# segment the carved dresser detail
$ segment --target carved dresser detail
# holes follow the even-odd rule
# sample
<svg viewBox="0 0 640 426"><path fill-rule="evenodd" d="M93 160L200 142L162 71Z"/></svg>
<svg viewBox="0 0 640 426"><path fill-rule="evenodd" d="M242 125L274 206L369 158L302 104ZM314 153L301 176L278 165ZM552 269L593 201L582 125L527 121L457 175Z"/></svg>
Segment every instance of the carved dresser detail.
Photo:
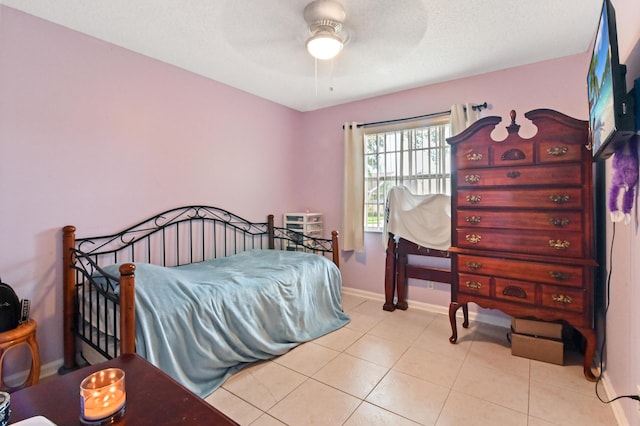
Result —
<svg viewBox="0 0 640 426"><path fill-rule="evenodd" d="M594 255L592 172L591 152L586 148L588 137L588 123L549 109L537 109L524 114L538 130L530 140L520 137L515 111L511 111L511 124L507 127L508 135L504 141L494 141L490 135L500 121L501 117L486 117L476 122L460 134L448 139L452 154L452 290L449 313L452 329L451 344L457 341L456 311L462 307L464 316L463 326L468 328L468 303L472 302L484 308L497 309L513 317L529 317L551 321L564 321L579 331L585 338L584 374L588 380L595 380L591 367L595 353L596 339L593 322L593 281L595 264Z"/></svg>

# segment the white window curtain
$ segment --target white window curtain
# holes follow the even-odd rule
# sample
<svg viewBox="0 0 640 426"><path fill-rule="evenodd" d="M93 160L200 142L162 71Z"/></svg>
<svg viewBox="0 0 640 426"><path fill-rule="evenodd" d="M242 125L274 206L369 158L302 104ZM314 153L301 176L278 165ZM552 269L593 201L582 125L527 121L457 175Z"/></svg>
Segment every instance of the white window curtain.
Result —
<svg viewBox="0 0 640 426"><path fill-rule="evenodd" d="M473 109L473 103L468 103L464 104L455 104L451 106L451 113L450 117L451 131L452 135L457 135L468 127L474 122L480 118L480 110Z"/></svg>
<svg viewBox="0 0 640 426"><path fill-rule="evenodd" d="M343 132L344 136L344 171L343 214L341 238L341 245L343 250L348 251L364 252L364 219L363 215L364 207L364 134L362 127L358 127L358 123L345 123Z"/></svg>

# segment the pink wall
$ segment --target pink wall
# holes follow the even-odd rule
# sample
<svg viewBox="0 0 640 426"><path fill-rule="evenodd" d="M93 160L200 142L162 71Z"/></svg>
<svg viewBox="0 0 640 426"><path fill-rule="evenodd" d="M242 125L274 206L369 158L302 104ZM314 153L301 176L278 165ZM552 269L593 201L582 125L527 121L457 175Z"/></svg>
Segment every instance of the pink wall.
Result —
<svg viewBox="0 0 640 426"><path fill-rule="evenodd" d="M487 101L490 107L483 111L483 116L496 115L504 118L493 136L499 139L506 137L505 126L509 124L509 110L516 109L518 116L517 122L522 125L521 134L527 136L535 135L535 128L522 116L525 112L537 108L552 108L579 119L587 119L588 113L587 109L585 77L589 58L585 53L559 59L458 80L306 113L303 118L301 151L326 153L326 157L310 156L301 156L305 169L314 171L306 175L307 179L299 182L298 191L307 204L325 212L328 227L339 229L341 224L342 188L342 124L346 121L370 122L418 115L446 110L454 103L469 102L481 103ZM349 287L383 294L385 253L380 234L369 234L365 236L366 250L364 254L345 253L341 267L345 281ZM427 290L416 281L409 291L411 299L448 306L450 296L448 285L437 286L436 290Z"/></svg>
<svg viewBox="0 0 640 426"><path fill-rule="evenodd" d="M32 299L32 317L39 323L38 334L43 364L62 358L61 227L75 224L81 237L114 232L147 216L177 206L189 204L209 204L222 207L255 221L267 220L265 215L298 208L290 166L294 164L293 147L300 135L300 113L196 75L35 18L0 5L0 236L0 277L15 287L20 297Z"/></svg>

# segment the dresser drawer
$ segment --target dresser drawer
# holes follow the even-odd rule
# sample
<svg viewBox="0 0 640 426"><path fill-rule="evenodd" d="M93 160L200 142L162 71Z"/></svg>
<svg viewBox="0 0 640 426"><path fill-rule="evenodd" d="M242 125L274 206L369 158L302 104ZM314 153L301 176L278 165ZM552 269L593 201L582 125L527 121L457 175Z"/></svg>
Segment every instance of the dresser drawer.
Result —
<svg viewBox="0 0 640 426"><path fill-rule="evenodd" d="M456 173L458 187L463 187L467 186L474 187L499 186L541 185L546 184L580 186L582 179L582 169L580 164L563 165L510 167L479 169L471 169L461 170Z"/></svg>
<svg viewBox="0 0 640 426"><path fill-rule="evenodd" d="M535 304L536 300L536 292L537 286L533 283L516 280L511 280L500 278L495 278L495 297L498 299L514 301L520 303Z"/></svg>
<svg viewBox="0 0 640 426"><path fill-rule="evenodd" d="M489 147L485 145L484 146L470 145L463 148L461 146L455 157L455 161L456 169L461 169L477 167L485 167L489 165Z"/></svg>
<svg viewBox="0 0 640 426"><path fill-rule="evenodd" d="M584 304L584 291L580 290L568 289L565 287L543 286L541 287L542 299L542 305L548 307L575 312L582 312Z"/></svg>
<svg viewBox="0 0 640 426"><path fill-rule="evenodd" d="M477 275L485 275L517 280L526 277L529 282L540 283L553 284L557 286L567 286L581 288L583 284L583 269L578 266L538 262L533 262L509 259L469 255L457 255L458 262L457 264L459 273L469 273Z"/></svg>
<svg viewBox="0 0 640 426"><path fill-rule="evenodd" d="M581 162L583 157L583 153L586 148L583 144L567 143L560 139L557 140L550 140L540 141L538 144L538 155L539 163L546 163L569 162L574 161Z"/></svg>
<svg viewBox="0 0 640 426"><path fill-rule="evenodd" d="M558 231L545 232L541 231L482 229L471 229L463 228L456 230L458 247L485 250L495 250L499 251L535 254L551 256L557 256L579 258L583 257L583 234L574 232Z"/></svg>
<svg viewBox="0 0 640 426"><path fill-rule="evenodd" d="M461 189L457 191L456 200L459 207L495 208L499 207L506 208L529 208L538 210L545 209L571 209L580 210L583 205L582 192L581 188L571 188L553 189L525 189L519 190L477 189Z"/></svg>
<svg viewBox="0 0 640 426"><path fill-rule="evenodd" d="M457 213L457 228L469 227L476 228L499 228L520 229L543 230L552 230L574 232L580 232L582 229L582 213L570 211L538 212L523 211L513 215L513 212L495 211L481 211L470 209L459 209Z"/></svg>
<svg viewBox="0 0 640 426"><path fill-rule="evenodd" d="M534 164L534 156L533 154L534 150L532 141L521 141L517 144L501 144L497 143L492 146L492 164L495 166L502 166L519 165Z"/></svg>
<svg viewBox="0 0 640 426"><path fill-rule="evenodd" d="M491 292L490 277L480 275L466 274L460 273L462 274L458 274L458 291L463 293L472 294L489 297Z"/></svg>

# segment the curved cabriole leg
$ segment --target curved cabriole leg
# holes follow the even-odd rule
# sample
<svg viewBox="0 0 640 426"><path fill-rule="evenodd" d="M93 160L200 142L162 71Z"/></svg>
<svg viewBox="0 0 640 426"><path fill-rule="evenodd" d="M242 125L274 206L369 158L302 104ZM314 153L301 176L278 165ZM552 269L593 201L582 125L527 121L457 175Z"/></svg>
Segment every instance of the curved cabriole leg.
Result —
<svg viewBox="0 0 640 426"><path fill-rule="evenodd" d="M465 304L461 305L456 302L451 302L449 309L449 317L452 330L452 335L449 339L450 343L456 343L457 339L457 333L456 314L457 310L461 307L463 307L463 314L467 305ZM467 323L468 326L468 320Z"/></svg>
<svg viewBox="0 0 640 426"><path fill-rule="evenodd" d="M590 328L575 327L584 337L586 341L586 345L583 364L583 370L585 378L589 381L595 382L597 378L594 374L592 370L593 358L594 360L596 345L596 335L594 330Z"/></svg>

